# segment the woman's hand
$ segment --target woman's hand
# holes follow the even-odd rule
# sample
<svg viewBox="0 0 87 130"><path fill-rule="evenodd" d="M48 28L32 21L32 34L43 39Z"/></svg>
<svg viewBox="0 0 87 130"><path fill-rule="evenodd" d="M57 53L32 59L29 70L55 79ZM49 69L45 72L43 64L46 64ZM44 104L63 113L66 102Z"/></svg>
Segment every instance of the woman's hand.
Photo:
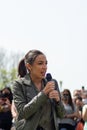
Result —
<svg viewBox="0 0 87 130"><path fill-rule="evenodd" d="M49 81L46 85L44 89L43 88L43 92L47 95L49 95L49 93L55 89L55 85L54 81Z"/></svg>
<svg viewBox="0 0 87 130"><path fill-rule="evenodd" d="M60 102L60 97L58 91L56 90L54 90L49 93L49 98L52 99L53 99L58 102L59 100Z"/></svg>

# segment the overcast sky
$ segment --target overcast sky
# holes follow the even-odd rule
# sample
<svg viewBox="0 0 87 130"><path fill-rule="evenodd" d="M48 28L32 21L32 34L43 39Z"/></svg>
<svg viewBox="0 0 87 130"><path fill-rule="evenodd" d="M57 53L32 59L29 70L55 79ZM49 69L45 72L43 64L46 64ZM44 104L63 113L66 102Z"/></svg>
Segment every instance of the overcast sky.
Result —
<svg viewBox="0 0 87 130"><path fill-rule="evenodd" d="M71 91L77 88L81 89L81 86L85 86L86 89L87 87L87 0L0 0L0 47L6 48L9 51L13 50L14 51L24 52L25 53L31 49L39 49L45 53L47 57L48 63L48 72L50 72L54 78L58 80L58 83L61 79L63 82L63 88L69 88Z"/></svg>

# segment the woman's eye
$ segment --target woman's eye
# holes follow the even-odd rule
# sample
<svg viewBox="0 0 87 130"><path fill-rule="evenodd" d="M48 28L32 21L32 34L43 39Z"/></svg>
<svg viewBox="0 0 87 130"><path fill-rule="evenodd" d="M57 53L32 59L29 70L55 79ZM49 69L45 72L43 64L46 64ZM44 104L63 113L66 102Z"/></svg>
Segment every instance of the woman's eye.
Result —
<svg viewBox="0 0 87 130"><path fill-rule="evenodd" d="M43 65L41 64L45 65L43 64L47 65L47 61L46 63L42 62L38 62L38 65Z"/></svg>
<svg viewBox="0 0 87 130"><path fill-rule="evenodd" d="M41 65L44 63L40 62L37 64Z"/></svg>

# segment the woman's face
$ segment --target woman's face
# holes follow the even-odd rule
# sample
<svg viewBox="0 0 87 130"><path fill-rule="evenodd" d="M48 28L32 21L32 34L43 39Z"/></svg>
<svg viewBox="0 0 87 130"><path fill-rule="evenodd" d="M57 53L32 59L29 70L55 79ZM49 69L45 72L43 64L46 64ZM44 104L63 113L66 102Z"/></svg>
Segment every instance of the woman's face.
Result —
<svg viewBox="0 0 87 130"><path fill-rule="evenodd" d="M63 94L63 100L65 100L65 101L69 99L69 94L66 90Z"/></svg>
<svg viewBox="0 0 87 130"><path fill-rule="evenodd" d="M47 69L47 60L45 56L46 55L41 55L43 54L39 55L38 55L35 60L33 64L32 65L28 64L28 68L30 71L31 78L32 77L39 79L43 79L45 76Z"/></svg>

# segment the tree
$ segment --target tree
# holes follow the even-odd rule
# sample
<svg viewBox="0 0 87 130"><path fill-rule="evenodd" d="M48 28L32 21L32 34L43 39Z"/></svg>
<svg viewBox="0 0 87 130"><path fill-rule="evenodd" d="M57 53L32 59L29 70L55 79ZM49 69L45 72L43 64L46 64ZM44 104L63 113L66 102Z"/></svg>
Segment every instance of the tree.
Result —
<svg viewBox="0 0 87 130"><path fill-rule="evenodd" d="M17 77L17 68L19 60L23 57L23 53L19 52L21 53L15 52L17 53L13 52L8 52L4 49L0 49L0 89L4 88L5 86L9 86L10 88L10 86L14 79L15 80Z"/></svg>
<svg viewBox="0 0 87 130"><path fill-rule="evenodd" d="M5 50L6 49L0 48L0 69L5 67L5 61L4 63L5 60L5 55L6 57L5 53L6 55Z"/></svg>

